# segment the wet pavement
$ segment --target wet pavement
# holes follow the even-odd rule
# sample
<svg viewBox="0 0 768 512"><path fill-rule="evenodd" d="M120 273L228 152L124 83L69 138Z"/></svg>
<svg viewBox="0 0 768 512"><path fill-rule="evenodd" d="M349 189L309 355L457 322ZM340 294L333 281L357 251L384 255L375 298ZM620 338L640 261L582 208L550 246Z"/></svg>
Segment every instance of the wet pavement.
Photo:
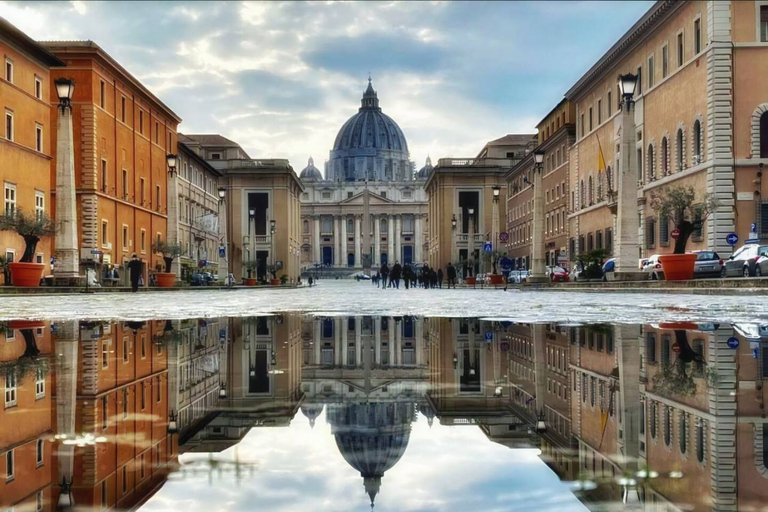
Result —
<svg viewBox="0 0 768 512"><path fill-rule="evenodd" d="M768 321L760 321L761 311L738 310L748 322L713 316L736 306L723 299L713 311L702 304L648 306L665 321L632 321L618 314L604 314L601 321L561 322L553 303L539 306L553 319L542 324L515 319L537 294L488 291L377 291L398 299L385 314L341 313L340 306L372 295L355 284L329 283L325 290L199 293L169 319L161 318L165 304L146 320L76 319L8 320L0 328L0 510L62 510L230 511L251 510L395 511L642 510L766 510L768 506L768 421L764 415L768 374ZM475 311L450 317L400 314L416 305L437 309L433 298L441 295ZM229 297L232 315L183 317L204 298ZM107 302L107 311L136 319L149 305ZM266 296L272 309L293 308L306 311L267 315ZM75 305L38 305L59 313ZM256 308L263 315L246 315L245 308ZM506 300L507 315L495 309ZM629 302L616 307L630 313Z"/></svg>

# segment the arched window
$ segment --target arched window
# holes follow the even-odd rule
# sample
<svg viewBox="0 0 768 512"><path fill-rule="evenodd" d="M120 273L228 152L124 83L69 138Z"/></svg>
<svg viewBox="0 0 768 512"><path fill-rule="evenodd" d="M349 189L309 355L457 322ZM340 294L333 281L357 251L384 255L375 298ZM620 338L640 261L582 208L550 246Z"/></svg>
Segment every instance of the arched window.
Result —
<svg viewBox="0 0 768 512"><path fill-rule="evenodd" d="M666 176L669 172L668 163L669 162L668 155L668 141L666 137L663 137L661 144L661 156L660 154L661 162L661 166L662 176Z"/></svg>
<svg viewBox="0 0 768 512"><path fill-rule="evenodd" d="M704 460L705 436L705 432L704 425L703 421L699 420L696 427L696 441L697 459L701 464Z"/></svg>
<svg viewBox="0 0 768 512"><path fill-rule="evenodd" d="M665 407L664 410L663 425L664 423L664 441L666 446L670 446L671 442L672 426L672 422L671 407Z"/></svg>
<svg viewBox="0 0 768 512"><path fill-rule="evenodd" d="M693 139L692 143L693 153L693 165L697 165L701 163L702 157L702 142L701 123L699 120L695 120L693 127Z"/></svg>
<svg viewBox="0 0 768 512"><path fill-rule="evenodd" d="M680 413L679 432L679 440L680 450L682 454L686 454L687 444L687 427L688 429L687 420L687 414L681 411Z"/></svg>
<svg viewBox="0 0 768 512"><path fill-rule="evenodd" d="M765 465L768 460L768 423L763 423L762 427L763 449L763 465Z"/></svg>
<svg viewBox="0 0 768 512"><path fill-rule="evenodd" d="M594 204L594 187L593 180L592 176L589 176L588 181L588 192L589 204L590 206Z"/></svg>
<svg viewBox="0 0 768 512"><path fill-rule="evenodd" d="M347 233L349 234L354 233L354 220L350 218L350 219L347 220Z"/></svg>
<svg viewBox="0 0 768 512"><path fill-rule="evenodd" d="M650 408L650 425L651 437L655 440L657 433L657 420L658 420L657 416L658 412L657 408L657 404L651 402L649 406Z"/></svg>
<svg viewBox="0 0 768 512"><path fill-rule="evenodd" d="M648 171L648 177L649 181L653 181L656 179L655 170L655 154L653 145L649 145L648 148L646 157L647 161Z"/></svg>
<svg viewBox="0 0 768 512"><path fill-rule="evenodd" d="M580 200L581 208L584 208L586 205L586 189L585 184L583 178L580 183Z"/></svg>
<svg viewBox="0 0 768 512"><path fill-rule="evenodd" d="M684 139L683 130L679 129L677 133L676 150L677 150L676 157L676 171L679 172L683 170L684 166Z"/></svg>
<svg viewBox="0 0 768 512"><path fill-rule="evenodd" d="M602 171L598 171L597 188L597 201L599 202L603 200L604 186L604 175Z"/></svg>
<svg viewBox="0 0 768 512"><path fill-rule="evenodd" d="M303 223L303 232L304 234L308 234L309 232L309 224L308 220L304 220Z"/></svg>
<svg viewBox="0 0 768 512"><path fill-rule="evenodd" d="M768 111L761 114L760 121L760 158L768 158Z"/></svg>

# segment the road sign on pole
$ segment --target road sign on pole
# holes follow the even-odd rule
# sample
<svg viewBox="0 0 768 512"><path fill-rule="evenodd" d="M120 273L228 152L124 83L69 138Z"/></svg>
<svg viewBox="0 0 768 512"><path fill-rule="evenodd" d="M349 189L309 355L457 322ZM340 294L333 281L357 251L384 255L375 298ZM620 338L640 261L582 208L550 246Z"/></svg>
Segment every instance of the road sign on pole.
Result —
<svg viewBox="0 0 768 512"><path fill-rule="evenodd" d="M499 233L499 239L500 241L505 243L509 240L509 236L507 232L503 232Z"/></svg>
<svg viewBox="0 0 768 512"><path fill-rule="evenodd" d="M732 232L727 235L726 236L726 241L729 245L734 246L738 241L738 235Z"/></svg>
<svg viewBox="0 0 768 512"><path fill-rule="evenodd" d="M490 343L493 339L493 332L491 331L486 331L485 334L485 341Z"/></svg>
<svg viewBox="0 0 768 512"><path fill-rule="evenodd" d="M680 231L678 228L674 228L670 233L671 238L675 239L676 241L680 236Z"/></svg>
<svg viewBox="0 0 768 512"><path fill-rule="evenodd" d="M734 337L730 337L727 341L727 346L732 349L737 349L739 346L739 342L738 338Z"/></svg>
<svg viewBox="0 0 768 512"><path fill-rule="evenodd" d="M483 252L488 253L494 252L493 251L493 243L491 242L484 242L483 251Z"/></svg>

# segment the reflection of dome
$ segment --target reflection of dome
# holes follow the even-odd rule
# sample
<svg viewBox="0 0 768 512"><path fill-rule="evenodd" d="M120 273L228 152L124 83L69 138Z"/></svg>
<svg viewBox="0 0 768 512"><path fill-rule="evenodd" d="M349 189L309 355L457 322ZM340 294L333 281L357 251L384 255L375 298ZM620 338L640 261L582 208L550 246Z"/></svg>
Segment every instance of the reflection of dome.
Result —
<svg viewBox="0 0 768 512"><path fill-rule="evenodd" d="M314 165L313 158L310 156L308 160L308 165L301 171L300 175L300 179L305 180L322 180L323 177L320 171Z"/></svg>
<svg viewBox="0 0 768 512"><path fill-rule="evenodd" d="M433 421L436 416L434 412L430 406L425 404L418 407L418 411L427 418L428 425L431 427L433 423Z"/></svg>
<svg viewBox="0 0 768 512"><path fill-rule="evenodd" d="M427 179L430 175L432 173L433 167L430 156L427 156L426 162L424 167L419 170L417 175L418 179Z"/></svg>
<svg viewBox="0 0 768 512"><path fill-rule="evenodd" d="M414 419L415 408L412 403L358 403L360 404L329 405L328 417L339 451L346 461L360 473L364 480L365 492L369 495L372 508L374 500L381 487L381 480L385 472L391 468L400 460L408 445L411 423Z"/></svg>
<svg viewBox="0 0 768 512"><path fill-rule="evenodd" d="M324 404L306 404L301 406L301 411L303 415L309 419L310 426L313 428L314 427L316 418L321 414L324 408Z"/></svg>
<svg viewBox="0 0 768 512"><path fill-rule="evenodd" d="M412 181L412 165L409 159L408 146L403 132L394 120L382 112L377 95L369 78L368 87L364 93L359 111L345 122L339 131L330 154L330 159L328 163L326 179L340 181L361 181L365 180L402 181Z"/></svg>

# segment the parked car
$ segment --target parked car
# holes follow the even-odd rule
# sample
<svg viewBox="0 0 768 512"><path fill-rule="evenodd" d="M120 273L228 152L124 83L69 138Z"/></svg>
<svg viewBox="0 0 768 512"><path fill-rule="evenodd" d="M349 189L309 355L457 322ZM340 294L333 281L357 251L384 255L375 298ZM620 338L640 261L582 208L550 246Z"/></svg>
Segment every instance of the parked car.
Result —
<svg viewBox="0 0 768 512"><path fill-rule="evenodd" d="M699 278L715 276L720 277L723 266L723 259L721 259L717 252L711 251L701 250L699 251L692 251L693 254L697 254L697 258L694 269L694 277Z"/></svg>
<svg viewBox="0 0 768 512"><path fill-rule="evenodd" d="M661 263L659 260L659 254L655 254L644 260L645 262L642 268L644 272L648 273L650 280L663 280L664 276Z"/></svg>
<svg viewBox="0 0 768 512"><path fill-rule="evenodd" d="M602 269L603 274L602 279L603 281L607 281L607 274L615 271L615 265L616 259L614 258L610 258L603 264Z"/></svg>
<svg viewBox="0 0 768 512"><path fill-rule="evenodd" d="M529 273L527 270L511 270L507 281L511 284L520 284L527 281L526 280Z"/></svg>
<svg viewBox="0 0 768 512"><path fill-rule="evenodd" d="M756 276L763 276L768 275L768 245L752 244L746 244L733 253L726 261L721 270L721 277L734 277L741 276L745 277Z"/></svg>
<svg viewBox="0 0 768 512"><path fill-rule="evenodd" d="M583 269L579 264L575 265L570 273L570 277L573 282L576 282L580 280L583 272Z"/></svg>
<svg viewBox="0 0 768 512"><path fill-rule="evenodd" d="M569 282L570 280L569 274L567 270L562 267L558 266L548 266L546 272L552 282Z"/></svg>
<svg viewBox="0 0 768 512"><path fill-rule="evenodd" d="M193 286L208 286L212 284L214 280L212 274L208 272L199 272L192 275L192 279L190 285Z"/></svg>

